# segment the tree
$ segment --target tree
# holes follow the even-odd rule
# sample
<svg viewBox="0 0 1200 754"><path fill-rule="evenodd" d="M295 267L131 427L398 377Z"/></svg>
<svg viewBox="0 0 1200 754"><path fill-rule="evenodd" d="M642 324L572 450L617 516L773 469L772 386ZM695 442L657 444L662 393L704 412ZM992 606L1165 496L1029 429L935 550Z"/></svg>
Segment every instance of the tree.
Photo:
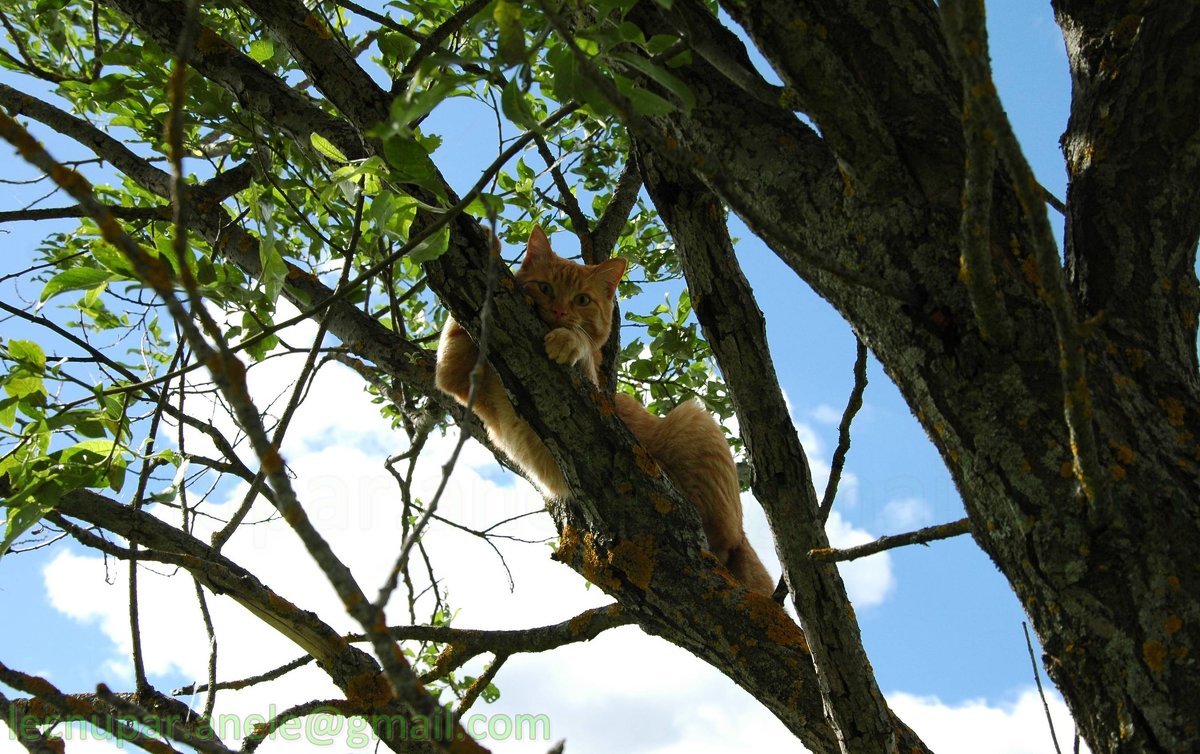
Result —
<svg viewBox="0 0 1200 754"><path fill-rule="evenodd" d="M619 608L586 617L595 630L627 620L702 657L756 696L814 752L916 751L925 747L880 696L823 531L824 514L774 377L760 314L736 263L724 217L728 208L838 311L882 363L937 446L963 497L971 532L1018 594L1045 649L1045 662L1094 752L1181 752L1195 748L1200 610L1196 272L1200 10L1183 3L1053 2L1072 66L1073 95L1063 145L1070 179L1061 256L1049 227L1045 195L1027 167L990 82L982 3L726 2L715 8L689 0L573 4L418 0L369 10L356 4L255 0L204 7L172 0L103 0L94 4L42 1L4 8L4 66L66 101L67 109L0 85L1 134L75 201L68 208L15 211L6 218L82 217L79 228L47 239L41 299L82 291L72 328L7 303L4 311L42 327L45 338L102 367L106 382L96 387L27 338L6 341L6 546L39 519L115 556L177 564L211 592L226 594L300 644L346 693L342 712L367 716L384 742L399 752L405 744L378 720L436 716L437 706L384 627L381 610L396 583L371 602L307 519L276 448L309 373L323 353L358 368L413 445L457 409L433 388L430 340L447 309L480 341L521 413L546 440L577 495L549 506L560 533L556 556L614 597ZM656 279L683 274L691 296L676 312L637 313L655 339L649 359L638 342L623 349L622 376L662 404L698 392L722 415L736 411L754 493L767 512L801 630L774 603L745 593L705 556L696 514L640 457L598 393L541 357L542 326L510 287L480 222L517 241L553 205L591 260L618 250ZM284 601L219 552L237 518L209 545L147 514L147 481L157 467L185 461L157 435L167 419L207 433L224 456L189 462L248 481L296 529L376 651L368 656L315 616ZM506 148L461 198L438 173L436 135L421 130L427 115L454 96L492 104ZM277 348L283 298L322 328L292 401L272 426L245 391L245 367ZM101 726L138 713L121 696L67 697L7 668L0 679L37 697L2 704L33 721L83 705ZM207 369L254 453L250 464L229 439L174 404L191 369ZM36 146L29 131L72 138L118 172L111 185L93 188ZM129 365L90 344L88 334L130 327L146 345L141 364ZM433 629L418 638L450 642L428 678L499 640ZM394 575L400 579L434 505L417 510ZM730 27L739 24L782 83L765 81ZM138 680L142 714L176 704ZM542 181L524 161L505 167L529 145L550 165ZM348 13L376 23L368 35L346 35ZM702 368L709 348L722 370L723 386ZM240 317L222 327L208 307ZM31 731L29 750L53 746ZM637 199L643 182L654 209Z"/></svg>

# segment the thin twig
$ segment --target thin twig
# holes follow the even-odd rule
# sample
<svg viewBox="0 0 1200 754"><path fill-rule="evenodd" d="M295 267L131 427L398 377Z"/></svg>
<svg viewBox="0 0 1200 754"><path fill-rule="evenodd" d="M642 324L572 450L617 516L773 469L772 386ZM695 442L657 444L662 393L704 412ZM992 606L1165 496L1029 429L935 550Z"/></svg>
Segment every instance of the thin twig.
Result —
<svg viewBox="0 0 1200 754"><path fill-rule="evenodd" d="M279 712L269 719L249 730L243 739L241 749L242 754L247 754L256 751L259 746L289 721L316 714L336 714L342 716L347 716L344 709L347 705L347 701L336 699L329 700L313 700L299 704Z"/></svg>
<svg viewBox="0 0 1200 754"><path fill-rule="evenodd" d="M128 580L129 618L131 637L131 652L135 673L135 687L140 691L149 687L144 665L140 630L138 588L138 564L136 557L130 561ZM146 490L151 472L154 466L151 460L162 416L168 404L169 393L164 389L158 397L147 434L145 460L139 473L137 488L132 503L133 510L140 510L144 503ZM183 356L184 348L181 343L176 349L170 365L174 366ZM130 541L130 550L135 553L139 548L137 541Z"/></svg>
<svg viewBox="0 0 1200 754"><path fill-rule="evenodd" d="M559 168L559 164L544 137L540 134L534 133L534 141L539 154L545 163L560 196L561 208L572 222L574 233L579 237L585 263L594 265L597 261L591 254L590 232L591 226L589 221L566 179Z"/></svg>
<svg viewBox="0 0 1200 754"><path fill-rule="evenodd" d="M233 750L223 745L214 735L198 735L192 732L189 725L176 723L185 721L163 720L159 715L144 709L114 693L105 684L99 684L96 691L98 698L109 705L122 716L132 718L145 728L154 731L160 735L167 736L204 754L237 754Z"/></svg>
<svg viewBox="0 0 1200 754"><path fill-rule="evenodd" d="M386 605L398 582L399 574L407 568L407 562L413 546L420 538L430 519L434 514L464 445L471 435L469 418L474 404L477 398L482 376L487 363L487 345L490 332L491 306L499 280L501 261L498 238L493 230L492 236L493 246L490 257L486 291L481 314L481 324L478 345L478 354L470 379L470 389L464 415L469 420L462 422L460 435L448 461L442 466L442 476L433 497L418 520L403 541L400 553L375 603L376 608L382 610Z"/></svg>
<svg viewBox="0 0 1200 754"><path fill-rule="evenodd" d="M335 0L336 4L374 21L391 30L399 33L419 43L423 43L428 37L407 27L386 16L364 7L350 0Z"/></svg>
<svg viewBox="0 0 1200 754"><path fill-rule="evenodd" d="M401 80L407 79L413 75L422 62L435 52L446 39L459 30L472 18L480 12L492 0L470 0L443 22L421 42L419 47L408 60L397 78Z"/></svg>
<svg viewBox="0 0 1200 754"><path fill-rule="evenodd" d="M313 655L304 655L292 661L264 673L238 680L221 682L214 684L193 684L181 687L172 691L174 695L181 696L207 692L211 690L238 690L274 680L283 676L314 661Z"/></svg>
<svg viewBox="0 0 1200 754"><path fill-rule="evenodd" d="M953 522L929 527L903 534L884 536L872 542L845 549L828 548L811 550L808 555L814 560L821 562L836 562L849 561L899 547L917 544L922 544L965 534L971 530L967 517Z"/></svg>
<svg viewBox="0 0 1200 754"><path fill-rule="evenodd" d="M1036 686L1044 708L1054 748L1057 754L1062 754L1057 737L1048 702L1045 695L1035 654L1027 622L1022 621L1022 626L1035 680Z"/></svg>
<svg viewBox="0 0 1200 754"><path fill-rule="evenodd" d="M207 719L211 717L216 699L218 644L214 626L201 583L193 576L193 582L198 603L209 642L209 656L207 672L208 676L208 687L202 712L202 716Z"/></svg>
<svg viewBox="0 0 1200 754"><path fill-rule="evenodd" d="M469 710L479 696L492 682L500 669L508 658L508 654L497 654L481 675L477 677L465 693L455 711L455 716L460 717Z"/></svg>
<svg viewBox="0 0 1200 754"><path fill-rule="evenodd" d="M851 442L850 428L854 418L863 405L863 397L867 383L867 360L868 350L860 338L857 342L855 363L853 368L854 384L838 427L839 441L832 458L828 482L819 508L820 522L826 522L833 506Z"/></svg>

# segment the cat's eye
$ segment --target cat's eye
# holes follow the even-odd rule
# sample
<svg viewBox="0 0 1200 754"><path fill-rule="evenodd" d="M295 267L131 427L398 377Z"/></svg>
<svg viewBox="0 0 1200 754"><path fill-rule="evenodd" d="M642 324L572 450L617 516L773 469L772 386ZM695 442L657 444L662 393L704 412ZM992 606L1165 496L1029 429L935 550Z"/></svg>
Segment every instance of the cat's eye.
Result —
<svg viewBox="0 0 1200 754"><path fill-rule="evenodd" d="M573 301L575 305L580 307L588 305L592 300L588 294L584 293L580 293L575 296Z"/></svg>
<svg viewBox="0 0 1200 754"><path fill-rule="evenodd" d="M541 293L547 296L552 296L554 292L553 286L547 282L543 281L537 281L537 285Z"/></svg>

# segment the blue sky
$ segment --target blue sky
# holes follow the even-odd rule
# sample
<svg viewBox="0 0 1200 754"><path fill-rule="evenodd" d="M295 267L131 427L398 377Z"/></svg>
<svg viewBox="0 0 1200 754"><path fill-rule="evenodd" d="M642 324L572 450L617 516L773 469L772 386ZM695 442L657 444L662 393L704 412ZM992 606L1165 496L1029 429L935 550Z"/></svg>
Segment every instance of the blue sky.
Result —
<svg viewBox="0 0 1200 754"><path fill-rule="evenodd" d="M891 704L936 748L1017 754L1051 749L1039 703L1033 705L1031 672L1016 599L987 557L966 537L871 558L846 571L869 656ZM695 659L627 627L592 642L543 656L513 658L498 678L502 700L483 712L547 711L555 721L554 738L567 736L568 751L697 752L784 746L789 737L755 701ZM21 670L45 674L63 689L84 691L102 680L117 688L129 688L129 668L121 653L124 582L119 565L108 564L112 587L105 587L103 564L90 553L64 545L0 560L0 658ZM324 529L369 586L390 562L389 499L378 466L396 442L348 374L329 372L312 412L299 417L284 455L303 472L300 482ZM857 422L834 525L842 545L963 516L960 500L935 451L878 364L871 362L865 405ZM740 258L766 317L775 365L819 478L836 442L836 424L849 390L855 343L847 325L747 231L735 227ZM1057 141L1066 121L1069 80L1061 37L1046 2L1011 0L993 4L990 24L996 81L1027 155L1043 183L1061 198L1065 177ZM548 562L546 546L525 546L508 555L519 585L512 594L494 556L451 532L436 531L430 544L461 612L459 625L519 627L555 622L606 599L565 568ZM532 491L497 474L488 456L471 450L457 472L446 504L469 521L484 522L540 506ZM280 593L334 620L336 601L303 566L288 532L264 529L231 547L249 564L261 564ZM429 126L447 140L434 157L456 189L469 186L495 154L493 126L454 110L466 103L451 103ZM190 681L204 650L193 629L175 628L165 619L148 642L154 682L164 689ZM260 640L234 606L218 607L218 622L230 626L224 657L230 676L266 670L270 658L291 659L297 652L264 634ZM190 581L146 577L144 611L157 610L172 620L187 613ZM45 227L8 225L0 275L23 266ZM323 681L317 673L270 689L281 698L320 695ZM757 504L748 500L748 529L760 552L771 548ZM286 367L264 367L257 388L270 397L286 386ZM652 732L627 739L610 722L614 718L646 721ZM548 745L493 741L497 751L544 751ZM448 444L434 442L425 465L435 471ZM553 533L543 516L519 531L531 535ZM235 697L231 708L250 709L268 696ZM0 186L5 207L18 206L15 187ZM553 238L562 253L572 250L565 233ZM17 746L0 734L0 754ZM5 338L18 334L11 323L4 323ZM23 170L6 154L5 165Z"/></svg>

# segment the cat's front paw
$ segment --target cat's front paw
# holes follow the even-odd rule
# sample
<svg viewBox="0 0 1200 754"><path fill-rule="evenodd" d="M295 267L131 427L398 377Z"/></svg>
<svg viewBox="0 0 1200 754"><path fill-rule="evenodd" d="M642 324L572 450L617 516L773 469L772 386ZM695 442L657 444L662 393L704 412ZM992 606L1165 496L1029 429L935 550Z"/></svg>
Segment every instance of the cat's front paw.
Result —
<svg viewBox="0 0 1200 754"><path fill-rule="evenodd" d="M557 363L569 365L576 363L585 357L587 350L587 345L583 342L583 338L576 332L567 328L556 328L547 334L544 341L547 354L549 358Z"/></svg>

